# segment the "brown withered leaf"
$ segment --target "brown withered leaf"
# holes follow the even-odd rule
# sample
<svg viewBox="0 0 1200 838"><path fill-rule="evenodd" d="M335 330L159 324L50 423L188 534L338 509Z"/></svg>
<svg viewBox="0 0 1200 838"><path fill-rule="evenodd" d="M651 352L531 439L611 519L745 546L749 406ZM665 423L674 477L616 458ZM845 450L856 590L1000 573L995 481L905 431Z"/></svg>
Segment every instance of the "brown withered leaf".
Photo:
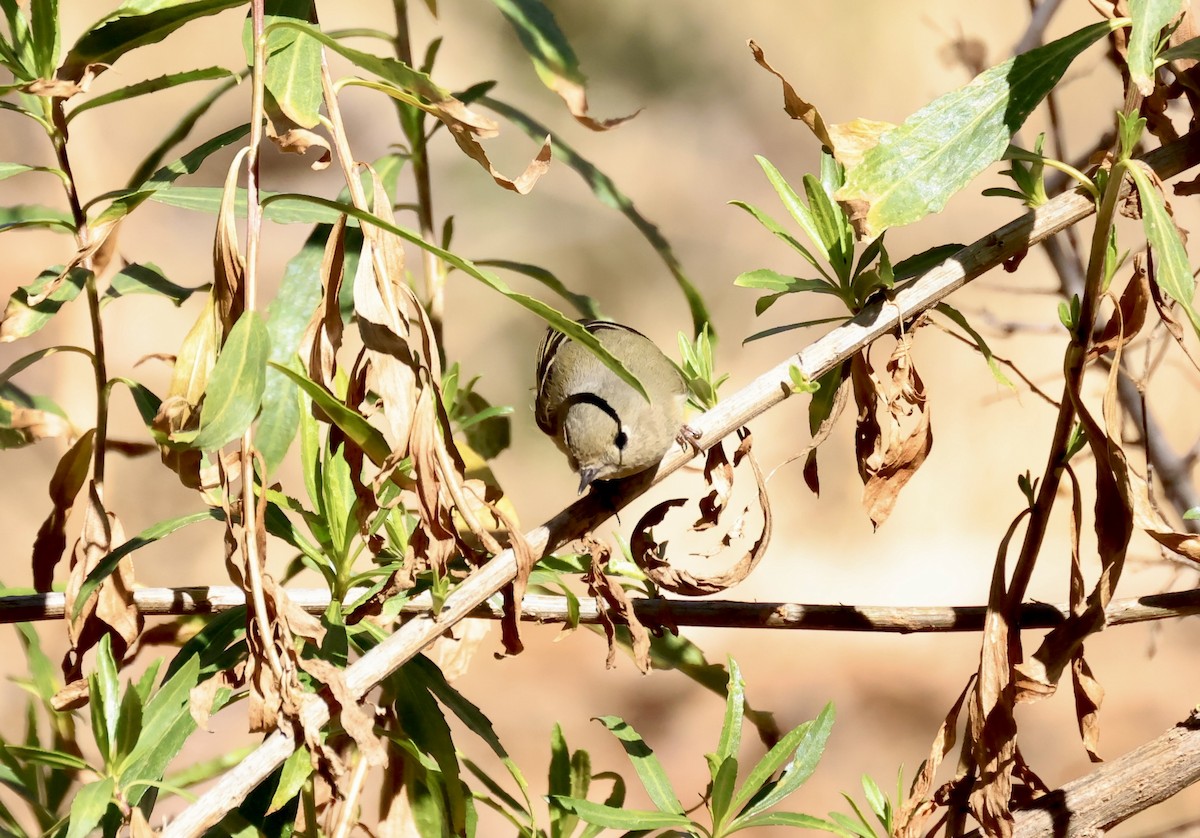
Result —
<svg viewBox="0 0 1200 838"><path fill-rule="evenodd" d="M663 522L670 510L686 503L686 499L672 499L659 503L646 512L635 526L630 541L631 557L655 584L667 590L686 596L700 596L720 592L737 584L752 572L765 553L772 531L772 514L764 476L751 452L752 437L746 427L738 430L740 441L733 458L733 469L728 472L718 468L712 473L732 475L743 460L748 461L757 487L756 501L763 518L761 530L747 551L726 570L701 576L673 566L665 559L667 541L657 541L652 532L653 528ZM743 531L748 506L722 539L722 545L729 546L732 534L745 538ZM697 532L711 528L718 520L709 521L704 514L691 529ZM711 453L718 445L709 451L709 461L719 463L725 455Z"/></svg>
<svg viewBox="0 0 1200 838"><path fill-rule="evenodd" d="M793 119L803 122L813 133L821 144L830 150L839 162L849 170L860 163L866 152L876 145L883 134L895 127L892 123L860 118L842 124L827 124L816 106L800 97L794 88L783 75L769 64L762 48L751 38L747 43L757 64L781 81L785 112Z"/></svg>
<svg viewBox="0 0 1200 838"><path fill-rule="evenodd" d="M297 661L305 671L328 688L329 694L323 698L336 706L338 719L343 729L354 741L358 747L362 758L372 767L384 766L388 761L387 750L383 740L374 731L374 717L372 712L355 698L346 683L343 670L331 663L319 658L301 658ZM306 739L313 738L320 742L324 731L318 730L306 732Z"/></svg>
<svg viewBox="0 0 1200 838"><path fill-rule="evenodd" d="M976 680L976 675L972 674L963 690L952 706L938 730L930 749L930 755L920 766L911 784L908 796L897 812L891 835L895 838L919 838L924 835L924 825L936 809L932 796L934 779L941 764L956 742L956 733L960 711Z"/></svg>
<svg viewBox="0 0 1200 838"><path fill-rule="evenodd" d="M1089 758L1093 762L1104 761L1099 754L1099 718L1098 713L1104 699L1104 690L1093 674L1083 655L1079 654L1071 660L1076 712L1080 734Z"/></svg>
<svg viewBox="0 0 1200 838"><path fill-rule="evenodd" d="M198 428L200 415L199 406L217 356L221 331L215 298L210 294L203 310L183 340L176 358L168 391L152 421L153 429L169 438L175 432ZM160 447L162 462L178 474L182 483L189 488L197 489L201 487L201 451L189 448L178 448L165 444Z"/></svg>
<svg viewBox="0 0 1200 838"><path fill-rule="evenodd" d="M734 475L733 468L726 457L723 445L715 445L707 452L704 469L704 478L711 490L699 501L700 517L692 526L693 530L702 531L716 526L732 495Z"/></svg>
<svg viewBox="0 0 1200 838"><path fill-rule="evenodd" d="M0 398L0 404L10 413L7 428L20 434L24 443L31 443L42 439L60 437L72 439L77 435L76 430L68 419L52 411L21 406L7 399Z"/></svg>
<svg viewBox="0 0 1200 838"><path fill-rule="evenodd" d="M619 622L625 624L629 629L634 660L641 672L648 673L651 667L649 632L637 617L632 604L619 582L604 573L610 554L609 548L589 538L584 545L591 557L590 567L583 577L589 592L596 599L608 645L606 667L611 669L615 666L616 650L616 626Z"/></svg>
<svg viewBox="0 0 1200 838"><path fill-rule="evenodd" d="M135 806L131 808L129 825L130 831L130 838L153 838L159 833L151 827L147 818L140 808Z"/></svg>
<svg viewBox="0 0 1200 838"><path fill-rule="evenodd" d="M863 504L876 530L889 517L900 492L924 462L931 448L933 440L924 384L912 362L911 351L912 332L908 331L900 338L886 366L888 375L882 379L874 373L865 350L851 358L852 390L858 410L856 430L856 450L859 474L864 483Z"/></svg>
<svg viewBox="0 0 1200 838"><path fill-rule="evenodd" d="M218 672L202 681L189 691L189 713L200 729L208 731L208 723L217 694L222 689L236 690L244 684L245 664L244 660L231 669Z"/></svg>
<svg viewBox="0 0 1200 838"><path fill-rule="evenodd" d="M216 313L221 329L222 338L227 336L244 309L245 301L242 289L245 271L245 262L241 253L238 237L235 204L240 166L249 148L240 151L235 155L227 172L222 199L217 216L213 252L214 274L212 296L216 303Z"/></svg>
<svg viewBox="0 0 1200 838"><path fill-rule="evenodd" d="M506 189L523 195L531 192L536 183L549 169L552 156L551 138L548 134L538 153L522 173L515 178L509 178L494 168L482 147L475 138L474 134L464 129L461 124L446 122L452 136L462 151L487 171L498 185Z"/></svg>
<svg viewBox="0 0 1200 838"><path fill-rule="evenodd" d="M1105 325L1094 337L1088 352L1088 360L1094 360L1129 343L1144 327L1151 297L1148 279L1140 255L1134 258L1134 271L1120 298L1116 308Z"/></svg>
<svg viewBox="0 0 1200 838"><path fill-rule="evenodd" d="M336 355L342 344L343 322L338 301L344 273L346 215L338 217L327 238L320 273L322 285L322 296L307 325L300 341L299 354L304 364L309 378L322 385L330 392L334 392L334 380L336 372Z"/></svg>
<svg viewBox="0 0 1200 838"><path fill-rule="evenodd" d="M62 99L68 99L80 93L86 93L90 88L96 77L111 66L104 63L92 63L85 66L75 77L44 79L38 79L19 87L23 92L36 96L43 96Z"/></svg>
<svg viewBox="0 0 1200 838"><path fill-rule="evenodd" d="M65 590L65 603L70 646L63 660L64 678L70 682L82 676L82 656L106 633L111 636L114 659L121 660L142 631L143 619L133 599L134 579L132 556L123 558L113 573L91 593L76 617L72 618L80 589L87 576L113 549L126 541L117 516L106 511L94 481L88 481L88 497L81 532L74 548L70 571Z"/></svg>
<svg viewBox="0 0 1200 838"><path fill-rule="evenodd" d="M310 168L314 171L322 171L330 165L332 158L330 143L327 139L315 131L299 127L294 127L277 134L274 126L268 122L267 136L281 152L300 155L305 155L311 148L317 148L321 150L316 159L311 163Z"/></svg>
<svg viewBox="0 0 1200 838"><path fill-rule="evenodd" d="M1019 525L1030 512L1026 508L1012 521L998 549L990 587L977 682L970 696L963 754L958 774L959 779L974 773L976 781L968 799L969 809L987 835L1010 838L1013 824L1010 808L1012 778L1016 757L1016 726L1013 714L1015 699L1011 662L1020 658L1020 637L1007 620L1006 561L1009 545Z"/></svg>
<svg viewBox="0 0 1200 838"><path fill-rule="evenodd" d="M548 81L547 86L562 98L573 118L582 125L594 131L607 131L634 118L640 113L641 109L625 116L606 119L596 119L590 115L585 85L560 73L554 73L552 80Z"/></svg>
<svg viewBox="0 0 1200 838"><path fill-rule="evenodd" d="M114 453L131 458L146 456L157 452L160 448L155 444L130 440L114 439L110 437L106 442L106 450L110 453Z"/></svg>
<svg viewBox="0 0 1200 838"><path fill-rule="evenodd" d="M66 547L66 524L73 505L87 475L93 451L94 429L89 429L63 454L50 481L48 490L52 503L52 510L39 529L33 546L32 567L35 590L45 593L51 590L55 565L61 560Z"/></svg>
<svg viewBox="0 0 1200 838"><path fill-rule="evenodd" d="M782 87L785 112L793 119L804 122L822 144L834 151L836 146L822 116L816 107L799 96L793 87L780 72L774 69L766 60L764 52L754 40L750 39L747 43L757 64L780 80Z"/></svg>

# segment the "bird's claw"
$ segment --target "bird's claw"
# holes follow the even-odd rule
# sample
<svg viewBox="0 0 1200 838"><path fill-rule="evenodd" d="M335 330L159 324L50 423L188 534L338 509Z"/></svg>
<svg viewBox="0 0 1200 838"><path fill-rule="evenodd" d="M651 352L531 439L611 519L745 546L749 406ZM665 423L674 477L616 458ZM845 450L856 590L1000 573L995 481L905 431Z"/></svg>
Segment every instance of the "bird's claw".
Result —
<svg viewBox="0 0 1200 838"><path fill-rule="evenodd" d="M676 440L680 445L692 450L693 455L702 453L704 449L700 442L702 436L701 432L685 423L680 429L676 436Z"/></svg>

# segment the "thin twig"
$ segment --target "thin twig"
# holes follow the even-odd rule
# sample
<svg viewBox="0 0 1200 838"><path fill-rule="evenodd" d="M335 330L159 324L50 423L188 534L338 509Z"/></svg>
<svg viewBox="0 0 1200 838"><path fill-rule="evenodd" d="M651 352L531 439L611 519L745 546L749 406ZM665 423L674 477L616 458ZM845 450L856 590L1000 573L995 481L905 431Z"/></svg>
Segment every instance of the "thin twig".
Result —
<svg viewBox="0 0 1200 838"><path fill-rule="evenodd" d="M808 604L791 602L746 602L722 600L655 599L631 599L637 617L648 625L903 633L971 632L982 629L986 605L956 606L912 606ZM174 588L141 588L134 592L134 603L144 616L210 615L245 606L245 591L233 585ZM1200 588L1114 600L1106 611L1109 626L1162 620L1200 614ZM606 618L594 598L581 598L574 605L560 595L527 594L522 601L522 620L542 624L565 624L575 619L571 610L577 606L579 624L601 624ZM62 618L65 606L63 593L0 596L0 623L30 622ZM1018 617L1020 627L1028 629L1052 628L1065 620L1070 613L1068 604L1023 603ZM288 600L309 613L323 614L330 602L329 589L287 589ZM430 598L427 593L404 604L400 613L407 616L430 616ZM469 613L472 618L499 619L504 615L500 604L482 603ZM344 601L349 604L366 592L365 588L353 588Z"/></svg>
<svg viewBox="0 0 1200 838"><path fill-rule="evenodd" d="M980 239L903 288L892 299L871 306L804 349L789 356L691 423L697 448L703 451L793 394L791 370L798 367L811 381L990 269L1092 214L1096 208L1088 196L1072 192L1063 194ZM438 615L417 616L345 670L347 686L352 695L361 696L515 578L518 566L512 550L506 550L476 570L450 593ZM196 836L216 823L291 754L296 746L291 732L278 731L268 736L255 752L225 774L163 832L164 838ZM691 447L677 446L666 455L654 475L633 477L602 499L588 494L525 536L535 558L589 531L698 455ZM1165 180L1200 163L1200 134L1189 134L1177 142L1154 151L1142 158ZM329 710L323 702L307 703L301 727L308 730L327 722Z"/></svg>

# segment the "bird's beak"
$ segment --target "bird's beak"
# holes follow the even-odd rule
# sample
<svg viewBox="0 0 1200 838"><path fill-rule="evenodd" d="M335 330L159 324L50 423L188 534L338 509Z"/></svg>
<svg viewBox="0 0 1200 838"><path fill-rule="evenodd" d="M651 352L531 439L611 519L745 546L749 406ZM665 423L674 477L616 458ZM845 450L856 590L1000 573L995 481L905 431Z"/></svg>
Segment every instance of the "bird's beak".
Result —
<svg viewBox="0 0 1200 838"><path fill-rule="evenodd" d="M581 496L597 477L599 469L595 467L584 467L579 470L580 480L578 491Z"/></svg>

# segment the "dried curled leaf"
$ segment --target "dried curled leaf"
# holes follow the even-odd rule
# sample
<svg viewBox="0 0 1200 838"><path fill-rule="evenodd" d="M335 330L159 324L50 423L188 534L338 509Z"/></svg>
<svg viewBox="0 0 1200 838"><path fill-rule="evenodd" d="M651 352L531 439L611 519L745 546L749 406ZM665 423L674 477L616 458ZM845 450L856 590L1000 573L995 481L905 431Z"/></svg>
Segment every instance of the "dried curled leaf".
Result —
<svg viewBox="0 0 1200 838"><path fill-rule="evenodd" d="M52 510L39 529L33 547L33 574L35 591L43 592L51 591L54 568L61 559L66 546L66 536L65 527L73 505L87 475L93 450L94 429L89 429L79 439L61 458L50 481L49 494L52 501Z"/></svg>
<svg viewBox="0 0 1200 838"><path fill-rule="evenodd" d="M75 545L65 592L66 614L70 646L63 660L64 678L69 683L82 678L82 658L106 633L112 638L114 659L121 660L141 633L143 619L133 599L134 575L131 555L123 558L113 573L91 593L82 605L77 605L78 594L88 575L114 548L125 541L123 530L116 516L106 511L94 481L88 481L88 498L80 535Z"/></svg>
<svg viewBox="0 0 1200 838"><path fill-rule="evenodd" d="M734 470L745 460L749 463L757 488L756 502L763 516L762 529L748 550L727 570L703 576L672 566L665 559L667 542L656 540L651 530L664 521L669 511L684 504L686 499L667 500L650 509L636 524L630 542L630 549L633 559L655 584L667 590L686 596L700 596L720 592L738 584L755 568L765 552L772 530L772 515L764 477L751 452L752 438L747 428L738 430L740 442L730 467L721 443L708 450L705 474L712 490L701 502L701 518L690 528L694 532L710 529L718 523L732 490ZM747 506L731 524L721 540L722 548L728 548L735 537L743 538L747 516L753 506Z"/></svg>
<svg viewBox="0 0 1200 838"><path fill-rule="evenodd" d="M863 503L875 528L883 524L889 517L900 492L924 462L931 448L933 440L924 384L912 361L911 346L913 333L909 331L901 337L886 365L888 375L882 378L874 373L866 352L856 354L851 361L852 389L858 409L856 444L859 474L864 484Z"/></svg>
<svg viewBox="0 0 1200 838"><path fill-rule="evenodd" d="M591 562L584 579L590 594L597 599L602 623L608 645L606 668L614 668L617 645L616 627L618 622L626 625L629 629L634 660L643 674L651 669L650 642L649 633L637 616L631 602L619 582L604 572L610 556L609 547L588 538L585 545L591 556Z"/></svg>
<svg viewBox="0 0 1200 838"><path fill-rule="evenodd" d="M327 239L319 275L322 283L322 294L320 302L312 315L300 341L299 354L304 364L309 378L320 384L332 393L336 371L336 357L342 343L343 323L339 305L339 297L344 274L346 218L343 214L332 228ZM314 411L320 410L314 403Z"/></svg>

